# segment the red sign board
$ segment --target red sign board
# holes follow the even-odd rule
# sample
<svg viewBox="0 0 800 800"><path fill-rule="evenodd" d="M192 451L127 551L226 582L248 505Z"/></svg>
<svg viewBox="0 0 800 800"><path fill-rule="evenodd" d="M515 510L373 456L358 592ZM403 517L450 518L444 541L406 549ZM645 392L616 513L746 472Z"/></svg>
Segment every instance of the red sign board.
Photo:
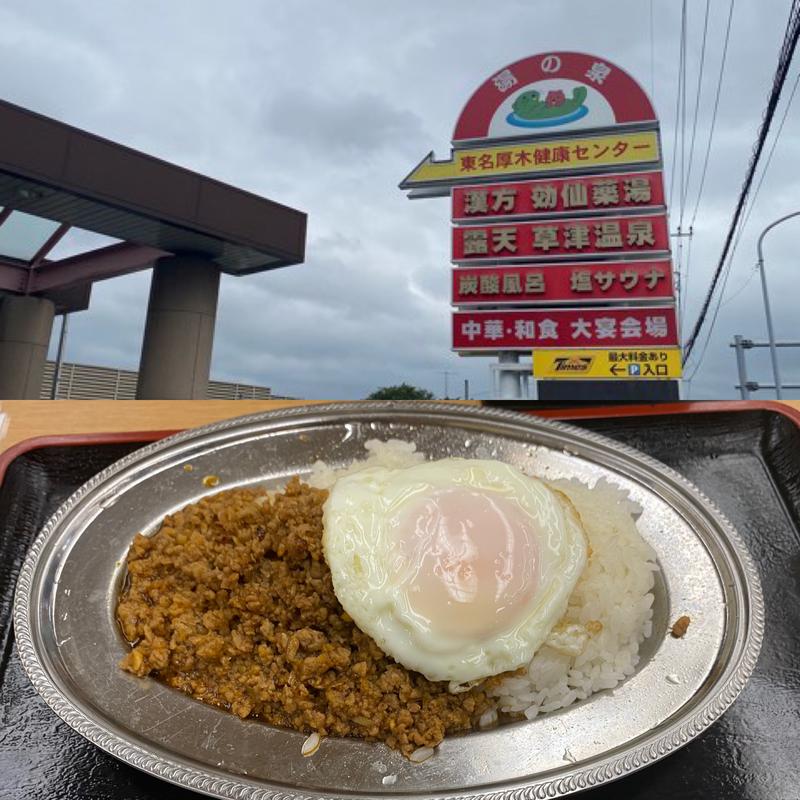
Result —
<svg viewBox="0 0 800 800"><path fill-rule="evenodd" d="M646 94L638 83L622 69L608 60L587 54L572 52L549 52L528 57L507 66L491 76L473 93L458 119L453 136L454 143L480 139L535 135L560 130L608 128L623 124L656 122L655 112Z"/></svg>
<svg viewBox="0 0 800 800"><path fill-rule="evenodd" d="M601 262L512 266L461 267L452 270L452 302L455 306L584 303L591 303L627 300L664 300L673 298L672 263L668 260L643 261Z"/></svg>
<svg viewBox="0 0 800 800"><path fill-rule="evenodd" d="M453 349L463 353L492 354L504 351L581 350L670 350L679 342L657 116L647 94L631 76L611 61L584 53L554 51L523 58L489 76L467 102L455 126L450 159L436 160L431 152L400 185L415 197L442 196L449 186L452 209L452 257Z"/></svg>
<svg viewBox="0 0 800 800"><path fill-rule="evenodd" d="M588 256L607 256L625 253L661 254L670 251L666 214L620 216L589 219L565 219L534 223L497 224L490 226L466 226L452 228L452 260L457 263L535 260L559 258L584 258Z"/></svg>
<svg viewBox="0 0 800 800"><path fill-rule="evenodd" d="M573 348L664 347L675 346L678 342L676 313L674 306L648 307L514 310L460 311L453 312L453 349L460 351L495 351L528 350L535 348Z"/></svg>
<svg viewBox="0 0 800 800"><path fill-rule="evenodd" d="M454 188L452 192L452 216L454 221L468 221L487 218L516 218L611 212L627 209L644 209L663 206L665 201L662 175L661 171L644 172L516 182L487 184Z"/></svg>

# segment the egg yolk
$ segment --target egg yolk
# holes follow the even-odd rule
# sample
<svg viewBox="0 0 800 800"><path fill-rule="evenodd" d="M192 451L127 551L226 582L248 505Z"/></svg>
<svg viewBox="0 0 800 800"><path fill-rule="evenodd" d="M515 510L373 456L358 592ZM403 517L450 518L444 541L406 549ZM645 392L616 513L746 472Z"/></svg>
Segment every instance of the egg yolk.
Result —
<svg viewBox="0 0 800 800"><path fill-rule="evenodd" d="M515 501L500 494L457 488L426 493L421 497L407 499L391 521L394 558L393 565L402 581L409 608L432 633L471 638L486 636L511 627L521 618L536 589L538 556L535 522Z"/></svg>

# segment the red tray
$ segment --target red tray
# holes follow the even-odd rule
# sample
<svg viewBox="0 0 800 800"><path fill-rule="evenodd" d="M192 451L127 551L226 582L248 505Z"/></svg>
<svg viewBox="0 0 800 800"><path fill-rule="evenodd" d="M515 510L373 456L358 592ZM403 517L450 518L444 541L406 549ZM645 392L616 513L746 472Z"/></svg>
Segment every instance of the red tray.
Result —
<svg viewBox="0 0 800 800"><path fill-rule="evenodd" d="M675 403L632 405L612 405L565 408L547 408L537 409L523 402L518 404L519 410L529 414L566 421L575 420L614 418L717 412L736 412L762 410L776 412L786 417L800 428L800 411L776 401L688 401ZM9 465L19 456L34 450L46 447L96 445L135 442L151 443L181 431L175 430L159 430L110 433L43 435L20 441L0 454L0 484ZM502 405L511 409L515 408L515 401Z"/></svg>

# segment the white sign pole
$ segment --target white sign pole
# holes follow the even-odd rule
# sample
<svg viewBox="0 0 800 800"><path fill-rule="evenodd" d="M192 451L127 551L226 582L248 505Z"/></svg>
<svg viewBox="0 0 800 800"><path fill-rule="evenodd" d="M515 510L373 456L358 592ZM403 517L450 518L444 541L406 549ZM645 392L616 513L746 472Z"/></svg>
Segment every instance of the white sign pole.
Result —
<svg viewBox="0 0 800 800"><path fill-rule="evenodd" d="M521 373L516 369L503 369L502 364L512 364L515 368L519 361L519 354L515 352L502 352L498 354L499 373L498 377L499 383L499 399L508 400L514 400L521 399L522 395L521 390Z"/></svg>

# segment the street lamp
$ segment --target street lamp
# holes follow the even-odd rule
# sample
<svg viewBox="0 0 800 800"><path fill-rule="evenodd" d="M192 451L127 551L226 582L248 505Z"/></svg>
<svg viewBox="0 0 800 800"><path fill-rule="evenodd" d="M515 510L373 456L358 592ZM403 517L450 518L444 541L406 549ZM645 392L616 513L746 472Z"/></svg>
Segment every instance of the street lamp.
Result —
<svg viewBox="0 0 800 800"><path fill-rule="evenodd" d="M777 399L782 399L782 387L777 359L777 350L773 327L765 274L762 244L765 236L770 230L786 220L800 215L800 211L795 211L776 220L766 227L759 236L757 245L758 259L757 265L760 272L768 335L770 353Z"/></svg>

